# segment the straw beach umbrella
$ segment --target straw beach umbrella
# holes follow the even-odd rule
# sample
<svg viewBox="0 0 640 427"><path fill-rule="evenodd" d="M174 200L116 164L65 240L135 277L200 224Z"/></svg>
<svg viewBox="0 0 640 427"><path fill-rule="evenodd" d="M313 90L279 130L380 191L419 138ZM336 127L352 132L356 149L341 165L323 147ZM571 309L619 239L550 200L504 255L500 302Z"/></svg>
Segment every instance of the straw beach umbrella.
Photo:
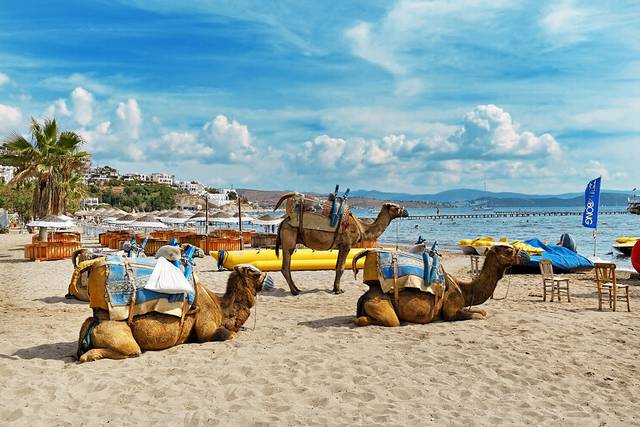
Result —
<svg viewBox="0 0 640 427"><path fill-rule="evenodd" d="M237 223L237 219L233 215L223 211L219 211L209 216L209 220L213 222L224 223L230 224L231 223Z"/></svg>
<svg viewBox="0 0 640 427"><path fill-rule="evenodd" d="M278 217L267 214L266 214L252 220L253 224L258 225L270 226L271 225L277 225L281 223L279 222L282 222L284 218L282 217Z"/></svg>
<svg viewBox="0 0 640 427"><path fill-rule="evenodd" d="M165 224L156 219L156 217L152 215L146 215L137 219L129 224L130 226L135 228L152 229L164 229L169 228Z"/></svg>
<svg viewBox="0 0 640 427"><path fill-rule="evenodd" d="M56 215L47 215L47 216L31 221L26 225L33 227L53 228L55 229L70 228L76 225L71 221L63 219Z"/></svg>

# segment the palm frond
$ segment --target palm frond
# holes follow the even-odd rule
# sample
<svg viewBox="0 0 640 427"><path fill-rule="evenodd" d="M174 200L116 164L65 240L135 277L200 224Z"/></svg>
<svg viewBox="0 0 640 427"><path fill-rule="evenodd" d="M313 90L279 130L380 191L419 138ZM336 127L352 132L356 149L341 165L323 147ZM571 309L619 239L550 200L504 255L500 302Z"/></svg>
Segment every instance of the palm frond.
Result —
<svg viewBox="0 0 640 427"><path fill-rule="evenodd" d="M78 149L80 145L84 144L84 139L78 133L68 131L64 131L59 135L57 147L66 152L70 152L74 151Z"/></svg>

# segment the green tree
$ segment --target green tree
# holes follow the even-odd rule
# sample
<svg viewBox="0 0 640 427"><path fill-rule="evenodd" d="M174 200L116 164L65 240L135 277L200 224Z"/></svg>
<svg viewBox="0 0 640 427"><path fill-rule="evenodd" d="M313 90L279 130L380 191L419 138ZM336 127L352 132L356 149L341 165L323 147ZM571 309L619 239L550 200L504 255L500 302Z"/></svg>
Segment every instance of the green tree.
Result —
<svg viewBox="0 0 640 427"><path fill-rule="evenodd" d="M69 198L80 197L74 191L83 173L88 169L90 157L88 152L80 151L80 146L85 142L76 132L60 131L57 126L55 119L50 120L46 119L41 123L32 118L30 129L31 135L31 141L16 133L6 138L1 148L0 157L0 164L17 167L17 172L10 184L18 184L35 177L35 186L32 199L32 215L37 218L52 214L62 214L66 209Z"/></svg>
<svg viewBox="0 0 640 427"><path fill-rule="evenodd" d="M0 183L0 208L4 208L11 212L17 213L21 221L25 224L31 220L32 204L32 200L34 188L34 180L28 180L14 187Z"/></svg>

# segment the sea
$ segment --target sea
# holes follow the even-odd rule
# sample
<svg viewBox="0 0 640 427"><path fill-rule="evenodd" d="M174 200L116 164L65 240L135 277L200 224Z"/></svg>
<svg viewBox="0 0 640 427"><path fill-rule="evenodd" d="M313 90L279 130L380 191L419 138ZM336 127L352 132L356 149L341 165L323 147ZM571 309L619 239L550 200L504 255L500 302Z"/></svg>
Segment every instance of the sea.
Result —
<svg viewBox="0 0 640 427"><path fill-rule="evenodd" d="M577 244L578 252L585 256L593 256L595 243L595 255L603 259L611 260L622 266L630 266L629 258L618 254L612 247L616 238L626 236L640 236L640 215L625 214L602 214L606 211L624 211L624 207L609 208L601 206L598 221L597 237L594 241L592 229L582 227L582 215L564 216L544 216L452 219L398 219L393 221L381 237L380 242L384 244L407 246L415 243L420 236L430 243L437 241L439 247L444 250L459 250L458 241L462 239L474 239L480 237L507 238L511 241L535 238L551 244L557 243L563 233L571 233ZM577 212L581 208L549 207L547 208L501 208L494 210L474 210L470 208L440 208L440 215L457 214L489 214L493 212L525 211ZM436 208L408 209L410 216L436 215ZM375 217L377 212L361 209L352 209L360 217Z"/></svg>

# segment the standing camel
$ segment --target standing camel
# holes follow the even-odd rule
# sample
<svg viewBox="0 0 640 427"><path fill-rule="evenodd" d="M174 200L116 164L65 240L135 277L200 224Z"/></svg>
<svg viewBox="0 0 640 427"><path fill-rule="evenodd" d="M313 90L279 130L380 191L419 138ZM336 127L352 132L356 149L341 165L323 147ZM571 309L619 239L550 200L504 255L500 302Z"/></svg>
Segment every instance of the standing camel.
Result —
<svg viewBox="0 0 640 427"><path fill-rule="evenodd" d="M283 259L281 271L289 286L292 295L298 295L300 290L293 281L290 268L291 258L298 242L311 249L318 250L328 250L336 248L339 250L336 265L336 273L333 288L335 294L344 293L340 288L340 282L344 269L344 265L349 252L354 244L364 240L377 240L393 219L408 216L408 212L401 206L391 203L385 203L375 220L371 223L366 223L360 220L350 212L346 213L343 219L344 229L334 232L307 229L292 225L289 217L285 218L280 224L277 235L275 253L279 257L279 248L282 247ZM281 197L274 210L278 208L281 203L288 198L293 197L294 193L290 193Z"/></svg>
<svg viewBox="0 0 640 427"><path fill-rule="evenodd" d="M496 245L487 250L484 265L478 277L471 281L460 281L445 272L445 291L441 298L437 298L432 294L413 288L405 288L399 293L397 307L394 307L392 294L383 293L378 282L368 284L371 288L359 298L357 305L357 316L353 321L358 326L377 325L391 327L399 326L401 321L423 324L431 322L439 318L448 321L475 319L483 319L487 316L485 310L470 307L481 304L491 297L499 281L503 276L507 268L521 262L521 258L528 258L527 254L516 249L509 245ZM354 272L357 272L356 263L360 254L353 259Z"/></svg>
<svg viewBox="0 0 640 427"><path fill-rule="evenodd" d="M196 286L196 307L191 309L182 322L179 317L154 312L134 317L129 325L127 321L101 320L109 315L99 308L96 316L87 318L82 325L79 336L78 355L80 363L107 358L112 359L121 359L139 356L142 350L160 350L190 342L222 341L232 339L250 315L250 310L256 300L256 293L261 290L267 274L250 265L238 265L228 278L226 292L221 298L198 282Z"/></svg>

